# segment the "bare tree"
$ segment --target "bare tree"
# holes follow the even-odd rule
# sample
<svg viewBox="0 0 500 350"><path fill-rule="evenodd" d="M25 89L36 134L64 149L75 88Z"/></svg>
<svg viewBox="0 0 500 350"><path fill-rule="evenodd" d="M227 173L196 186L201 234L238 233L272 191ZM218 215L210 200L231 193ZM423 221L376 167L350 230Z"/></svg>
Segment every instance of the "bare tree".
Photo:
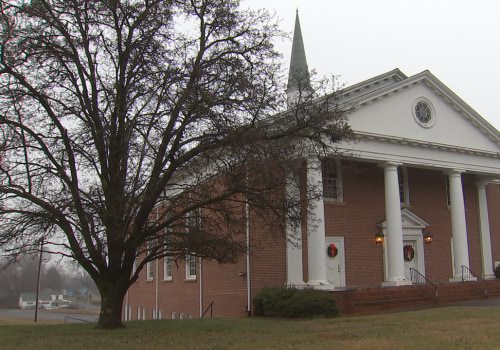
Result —
<svg viewBox="0 0 500 350"><path fill-rule="evenodd" d="M333 94L313 104L309 95L285 112L278 53L273 49L273 40L282 34L277 27L275 18L264 11L240 10L238 0L39 0L11 2L2 0L0 18L0 125L5 131L5 157L1 169L1 242L4 253L14 255L37 248L41 239L51 250L76 260L92 277L100 291L102 304L98 328L122 327L121 314L124 295L147 262L165 255L181 259L188 253L224 262L235 261L244 248L241 238L242 203L246 202L269 218L269 212L293 214L275 189L283 187L283 175L306 150L325 151L350 131ZM254 172L251 167L258 164L273 164Z"/></svg>

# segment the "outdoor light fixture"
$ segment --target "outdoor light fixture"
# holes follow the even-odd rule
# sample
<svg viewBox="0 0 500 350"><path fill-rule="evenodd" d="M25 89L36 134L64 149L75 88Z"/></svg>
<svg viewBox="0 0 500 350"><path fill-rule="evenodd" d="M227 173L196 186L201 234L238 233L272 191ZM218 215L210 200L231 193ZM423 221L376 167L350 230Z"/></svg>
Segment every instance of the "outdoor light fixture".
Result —
<svg viewBox="0 0 500 350"><path fill-rule="evenodd" d="M375 235L375 242L378 244L382 244L384 241L384 236L382 232L378 231Z"/></svg>
<svg viewBox="0 0 500 350"><path fill-rule="evenodd" d="M433 240L433 235L429 232L425 234L424 239L425 243L431 243Z"/></svg>

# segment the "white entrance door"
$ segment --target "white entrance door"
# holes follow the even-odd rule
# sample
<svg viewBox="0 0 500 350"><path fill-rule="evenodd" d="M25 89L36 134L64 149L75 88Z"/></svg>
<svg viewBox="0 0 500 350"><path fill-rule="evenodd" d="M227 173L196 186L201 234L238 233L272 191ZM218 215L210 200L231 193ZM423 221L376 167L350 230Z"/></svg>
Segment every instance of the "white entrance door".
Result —
<svg viewBox="0 0 500 350"><path fill-rule="evenodd" d="M408 255L404 262L405 268L405 277L411 281L410 268L413 268L421 274L425 276L425 270L424 247L422 229L418 228L403 228L403 247L411 246L413 250L413 257L410 261ZM402 252L404 254L406 253Z"/></svg>
<svg viewBox="0 0 500 350"><path fill-rule="evenodd" d="M417 242L416 240L410 240L404 239L403 244L404 248L403 249L403 253L405 256L404 264L405 270L405 276L408 280L412 280L411 279L410 267L418 271L419 270L418 265L418 261L420 257L420 252L418 251ZM423 271L419 271L420 273L424 273Z"/></svg>
<svg viewBox="0 0 500 350"><path fill-rule="evenodd" d="M328 236L325 239L327 249L333 243L337 249L337 254L335 257L327 256L326 259L326 273L328 282L337 288L345 287L345 260L344 241L344 237Z"/></svg>

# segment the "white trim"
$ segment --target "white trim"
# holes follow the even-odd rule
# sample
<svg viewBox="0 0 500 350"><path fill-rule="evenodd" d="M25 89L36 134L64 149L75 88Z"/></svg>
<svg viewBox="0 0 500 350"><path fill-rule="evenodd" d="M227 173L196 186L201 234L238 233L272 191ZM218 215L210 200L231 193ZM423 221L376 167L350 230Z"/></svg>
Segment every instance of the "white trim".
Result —
<svg viewBox="0 0 500 350"><path fill-rule="evenodd" d="M343 195L342 172L342 165L339 159L328 157L330 158L324 158L321 163L322 180L324 185L325 179L331 180L330 178L326 178L324 172L325 162L333 162L335 165L335 169L336 171L335 176L336 176L333 180L335 181L336 191L336 197L329 197L325 192L323 187L323 196L325 200L330 201L339 202L343 202Z"/></svg>
<svg viewBox="0 0 500 350"><path fill-rule="evenodd" d="M432 127L435 123L436 117L436 113L435 109L433 105L428 99L423 97L418 97L412 104L412 114L414 118L415 121L422 127L428 129ZM417 104L422 102L423 103L424 103L430 108L431 112L431 120L428 122L422 122L418 116L417 117L416 108Z"/></svg>
<svg viewBox="0 0 500 350"><path fill-rule="evenodd" d="M188 280L196 280L197 276L196 272L197 272L196 262L196 258L194 255L188 254L185 259L185 279ZM193 264L195 273L193 275L192 270L193 266L190 265Z"/></svg>
<svg viewBox="0 0 500 350"><path fill-rule="evenodd" d="M345 250L344 237L340 236L325 236L325 244L327 248L330 243L334 243L338 249L338 253L336 257L331 257L327 256L326 261L326 271L327 279L330 283L330 287L338 288L342 288L346 286L345 269ZM338 277L339 282L333 281L327 278L333 276ZM337 272L339 276L334 276ZM336 270L338 271L331 271Z"/></svg>
<svg viewBox="0 0 500 350"><path fill-rule="evenodd" d="M146 281L153 281L154 279L154 269L152 263L152 261L150 261L146 263ZM151 243L147 241L146 246L146 256L149 255L151 247Z"/></svg>
<svg viewBox="0 0 500 350"><path fill-rule="evenodd" d="M169 257L165 256L163 260L163 281L172 281L172 259ZM169 271L168 275L167 272L167 271Z"/></svg>
<svg viewBox="0 0 500 350"><path fill-rule="evenodd" d="M398 166L398 175L401 174L401 176L398 180L400 188L400 196L401 198L401 186L403 186L402 191L403 189L403 201L400 197L400 200L401 205L405 206L409 206L410 204L408 175L408 171L407 167L403 166Z"/></svg>

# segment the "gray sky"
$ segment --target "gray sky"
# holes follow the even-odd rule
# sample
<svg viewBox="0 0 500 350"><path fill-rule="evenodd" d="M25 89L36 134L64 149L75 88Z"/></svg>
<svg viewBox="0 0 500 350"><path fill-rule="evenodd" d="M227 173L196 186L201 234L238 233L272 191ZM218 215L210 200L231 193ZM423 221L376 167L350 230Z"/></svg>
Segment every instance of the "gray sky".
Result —
<svg viewBox="0 0 500 350"><path fill-rule="evenodd" d="M431 72L494 126L500 130L500 109L495 105L500 99L500 0L287 0L243 0L242 7L263 8L276 13L281 20L280 27L289 33L293 30L296 8L299 12L309 69L315 69L319 76L339 75L341 84L351 85L396 68L409 76L427 70ZM277 47L284 55L284 64L288 67L291 47L291 41L279 42Z"/></svg>

